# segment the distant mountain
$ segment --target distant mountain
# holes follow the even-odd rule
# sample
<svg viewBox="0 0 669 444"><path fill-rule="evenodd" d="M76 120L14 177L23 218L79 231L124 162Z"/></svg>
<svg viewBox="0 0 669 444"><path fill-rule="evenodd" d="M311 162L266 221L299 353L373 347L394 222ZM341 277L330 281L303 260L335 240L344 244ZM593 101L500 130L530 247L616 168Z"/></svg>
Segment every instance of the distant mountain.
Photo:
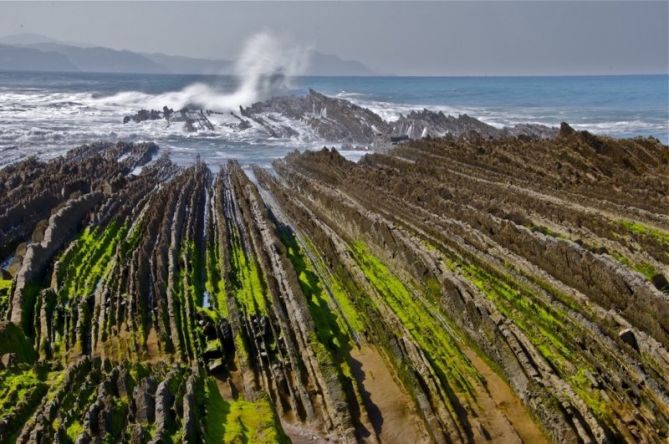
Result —
<svg viewBox="0 0 669 444"><path fill-rule="evenodd" d="M23 71L52 71L67 72L78 71L78 68L72 64L68 58L60 54L51 52L47 52L34 48L12 46L0 44L0 70Z"/></svg>
<svg viewBox="0 0 669 444"><path fill-rule="evenodd" d="M0 38L0 42L6 45L12 45L21 46L37 44L42 43L60 43L53 39L40 34L28 33L21 33L19 34L9 35Z"/></svg>
<svg viewBox="0 0 669 444"><path fill-rule="evenodd" d="M133 52L125 50L121 51L102 47L95 47L85 48L57 43L39 43L29 46L29 47L60 54L68 58L77 69L82 72L117 73L135 73L162 74L171 72L166 67L143 55Z"/></svg>
<svg viewBox="0 0 669 444"><path fill-rule="evenodd" d="M0 70L26 71L28 70L49 71L112 73L173 74L231 74L234 63L227 60L217 60L169 55L157 53L147 54L130 51L61 42L39 34L24 33L0 37ZM314 51L311 55L309 66L304 75L342 76L349 75L367 76L375 74L361 62L344 60L337 56Z"/></svg>
<svg viewBox="0 0 669 444"><path fill-rule="evenodd" d="M362 63L357 61L345 60L335 55L327 54L315 51L311 54L309 66L305 74L319 76L366 76L375 75L375 73Z"/></svg>
<svg viewBox="0 0 669 444"><path fill-rule="evenodd" d="M170 73L179 74L212 74L231 73L234 63L227 60L216 60L195 58L183 56L175 56L156 53L151 54L141 54L158 64L164 66Z"/></svg>

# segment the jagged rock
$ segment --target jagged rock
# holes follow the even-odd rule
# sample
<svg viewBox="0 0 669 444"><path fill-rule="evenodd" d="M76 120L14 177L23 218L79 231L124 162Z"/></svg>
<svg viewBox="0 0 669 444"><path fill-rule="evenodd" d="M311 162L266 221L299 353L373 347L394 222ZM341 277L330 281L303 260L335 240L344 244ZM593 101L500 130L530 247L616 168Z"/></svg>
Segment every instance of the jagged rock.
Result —
<svg viewBox="0 0 669 444"><path fill-rule="evenodd" d="M169 377L158 385L155 394L155 413L154 413L156 429L159 436L167 427L170 420L171 422L171 415L170 411L174 401L174 396L169 389L169 382L171 378Z"/></svg>
<svg viewBox="0 0 669 444"><path fill-rule="evenodd" d="M520 124L513 127L499 129L465 114L456 117L429 110L414 111L394 121L385 121L374 112L344 99L328 97L311 89L305 96L280 96L240 108L240 117L233 112L228 115L232 120L223 120L220 124L236 131L256 129L274 138L308 137L299 128L306 126L322 140L349 146L363 146L385 151L394 143L429 137L441 137L447 135L460 136L494 138L514 136L523 136L533 138L546 138L558 136L558 129L536 124ZM216 127L205 115L203 110L184 109L180 111L180 119L165 119L169 121L183 121L186 133L204 130L215 131ZM124 122L139 122L163 118L166 112L140 110L137 114L126 116Z"/></svg>
<svg viewBox="0 0 669 444"><path fill-rule="evenodd" d="M148 435L146 431L142 428L140 424L129 424L129 440L130 444L142 444L147 441Z"/></svg>
<svg viewBox="0 0 669 444"><path fill-rule="evenodd" d="M186 385L186 392L183 398L183 442L191 444L198 442L198 432L196 414L197 409L196 404L195 394L197 379L195 375L191 375L188 379Z"/></svg>
<svg viewBox="0 0 669 444"><path fill-rule="evenodd" d="M156 410L154 395L156 391L156 386L155 381L150 377L141 379L133 390L133 407L135 420L139 422L144 422L153 423L155 418L155 408Z"/></svg>
<svg viewBox="0 0 669 444"><path fill-rule="evenodd" d="M91 438L88 434L87 432L83 432L82 434L78 436L75 442L75 444L90 444L92 443L92 439Z"/></svg>
<svg viewBox="0 0 669 444"><path fill-rule="evenodd" d="M15 363L23 362L31 364L35 359L35 352L32 345L19 326L11 322L5 321L0 321L0 352L1 360L6 368L10 362Z"/></svg>
<svg viewBox="0 0 669 444"><path fill-rule="evenodd" d="M237 421L226 433L240 432L237 441L280 441L282 423L290 437L343 442L522 442L660 442L668 435L669 300L664 292L668 232L667 147L652 139L616 140L563 128L556 138L542 127L522 126L523 137L484 125L467 116L451 117L428 111L407 114L394 135L389 122L381 135L356 118L374 118L366 110L310 92L309 98L285 98L248 108L231 122L291 137L284 114L339 138L342 130L390 142L390 135L402 138L388 154L371 153L354 164L333 149L293 154L275 162L272 171L255 167L252 174L233 161L215 172L199 161L189 167L177 167L164 156L153 161L157 147L147 144L90 144L49 162L29 161L0 170L0 242L20 266L14 284L24 286L7 307L7 292L0 294L0 310L21 323L0 323L0 356L15 353L21 362L2 374L18 378L8 385L0 379L0 410L0 442L13 435L18 443L88 441L166 442L179 435L184 442L201 442L212 421ZM191 110L185 114L218 124L221 115ZM164 109L161 119L176 123L183 113Z"/></svg>
<svg viewBox="0 0 669 444"><path fill-rule="evenodd" d="M396 135L402 135L406 136L410 139L418 139L426 137L442 137L448 134L459 136L464 134L470 131L474 131L485 137L493 137L498 136L499 130L465 114L455 117L451 116L447 116L442 112L435 112L425 109L419 112L413 111L406 115L401 115L399 119L391 123L392 127L391 134Z"/></svg>
<svg viewBox="0 0 669 444"><path fill-rule="evenodd" d="M204 111L187 108L182 109L177 112L165 106L162 111L141 109L135 115L128 115L123 118L123 123L126 124L130 122L141 123L147 121L164 120L169 124L175 122L183 122L185 131L192 132L203 130L213 130L214 126L207 117Z"/></svg>
<svg viewBox="0 0 669 444"><path fill-rule="evenodd" d="M132 121L138 123L149 120L159 120L163 118L167 120L173 111L166 107L165 107L168 111L169 114L162 113L156 110L150 110L142 109L138 111L135 115L129 116L125 116L123 120L124 124Z"/></svg>

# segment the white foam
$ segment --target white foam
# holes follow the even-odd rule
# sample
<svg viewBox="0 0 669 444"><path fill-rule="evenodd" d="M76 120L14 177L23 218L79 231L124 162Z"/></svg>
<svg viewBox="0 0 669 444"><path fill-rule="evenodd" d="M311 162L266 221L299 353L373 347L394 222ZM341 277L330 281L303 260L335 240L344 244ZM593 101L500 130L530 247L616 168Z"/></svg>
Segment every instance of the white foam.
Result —
<svg viewBox="0 0 669 444"><path fill-rule="evenodd" d="M308 59L309 49L299 46L290 46L278 36L267 33L258 33L247 41L235 67L235 74L240 81L239 85L235 91L226 91L216 86L203 83L194 83L179 91L152 95L134 91L124 92L108 97L97 99L103 104L132 106L156 109L160 109L164 106L176 109L181 109L189 106L218 111L234 110L268 98L277 92L289 90L292 77L303 73Z"/></svg>
<svg viewBox="0 0 669 444"><path fill-rule="evenodd" d="M387 121L391 122L399 119L401 115L406 115L413 111L420 111L427 109L437 112L440 111L451 115L470 114L477 109L473 108L459 108L443 105L407 104L383 101L373 100L368 99L366 94L359 93L339 92L335 97L345 99L359 106L369 109Z"/></svg>
<svg viewBox="0 0 669 444"><path fill-rule="evenodd" d="M240 64L239 73L248 72L251 80L242 82L234 91L223 91L214 86L195 84L181 90L162 94L148 94L135 91L127 91L107 97L95 97L91 92L69 92L55 91L44 88L22 88L14 90L0 86L0 150L2 157L0 164L5 165L25 156L34 155L44 158L53 158L76 146L95 141L154 141L164 149L168 148L182 159L193 158L195 153L200 153L206 159L243 158L252 160L256 157L263 160L278 157L294 149L319 149L325 146L342 146L322 141L306 121L296 120L274 113L264 116L297 131L297 137L271 138L263 126L249 120L251 127L245 130L238 130L239 120L227 112L208 115L215 129L191 133L185 132L183 122L169 124L164 120L122 124L124 116L141 108L161 108L166 105L176 108L185 102L198 101L206 108L227 107L238 100L251 101L272 93L277 85L268 76L277 69L287 75L281 78L284 85L290 82L290 75L299 71L297 62L282 63L283 54L295 52L298 60L303 50L289 49L281 50L264 36L249 44L248 60ZM576 109L480 107L453 107L444 105L406 104L375 100L368 94L352 91L342 91L337 96L369 108L388 121L396 120L401 115L426 108L454 115L465 113L496 127L509 126L524 123L533 123L557 126L563 120L569 121L574 128L618 137L639 134L667 134L668 126L667 121L642 119L635 116L619 120L607 116L596 122L593 111ZM278 51L274 59L266 60L261 57L254 66L251 54ZM316 109L310 119L328 119L327 110ZM357 157L360 151L350 154Z"/></svg>
<svg viewBox="0 0 669 444"><path fill-rule="evenodd" d="M634 120L630 121L611 121L591 123L577 123L570 125L577 129L582 129L591 131L612 132L617 132L622 131L626 132L635 131L657 131L666 130L667 126L666 124L641 121L642 120Z"/></svg>

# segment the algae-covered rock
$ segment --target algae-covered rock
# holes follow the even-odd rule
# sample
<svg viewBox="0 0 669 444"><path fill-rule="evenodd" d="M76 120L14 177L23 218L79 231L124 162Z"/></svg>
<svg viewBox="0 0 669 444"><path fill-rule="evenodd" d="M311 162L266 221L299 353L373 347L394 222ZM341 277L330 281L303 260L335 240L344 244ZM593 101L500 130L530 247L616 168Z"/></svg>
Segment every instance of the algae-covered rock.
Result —
<svg viewBox="0 0 669 444"><path fill-rule="evenodd" d="M0 255L13 258L12 277L4 275L0 314L18 321L0 323L0 442L15 436L17 442L217 442L413 442L663 442L669 437L669 298L666 291L669 239L668 148L653 139L616 140L576 131L564 124L560 132L533 125L500 131L466 116L455 118L427 111L408 114L393 128L362 108L312 92L305 98L274 99L242 110L246 123L285 135L294 134L275 114L292 115L329 137L372 140L378 135L360 119L403 140L388 153L372 153L353 163L333 149L295 153L251 173L233 160L214 171L199 161L180 168L164 156L150 163L158 148L151 144L90 144L48 162L27 161L0 170ZM167 109L157 116L172 122L181 118Z"/></svg>
<svg viewBox="0 0 669 444"><path fill-rule="evenodd" d="M0 357L9 354L14 355L16 363L33 363L36 358L36 353L31 343L25 335L22 329L14 323L7 321L0 321Z"/></svg>

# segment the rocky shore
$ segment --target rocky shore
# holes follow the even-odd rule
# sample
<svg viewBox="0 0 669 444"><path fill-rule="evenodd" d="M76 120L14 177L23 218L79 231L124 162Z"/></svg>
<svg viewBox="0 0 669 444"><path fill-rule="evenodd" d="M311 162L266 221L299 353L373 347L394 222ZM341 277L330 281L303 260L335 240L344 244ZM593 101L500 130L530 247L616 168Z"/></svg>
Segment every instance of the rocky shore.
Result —
<svg viewBox="0 0 669 444"><path fill-rule="evenodd" d="M236 124L267 127L267 131L289 131L269 116L279 115L304 122L325 139L347 138L352 145L405 136L403 143L352 163L332 149L291 154L268 168L243 169L234 160L215 172L199 161L189 167L175 166L154 143L90 144L51 161L25 160L0 169L0 426L0 442L35 443L292 442L566 442L666 442L669 430L669 149L653 138L617 140L575 131L564 123L559 130L525 126L497 130L473 119L423 111L389 123L365 109L311 92L306 97L277 99L240 110ZM156 119L210 120L207 112L164 110L128 117L129 122Z"/></svg>
<svg viewBox="0 0 669 444"><path fill-rule="evenodd" d="M525 124L502 128L497 128L465 114L455 117L431 110L413 111L392 121L387 121L371 110L342 99L330 97L310 89L305 96L279 96L245 107L240 107L239 112L217 113L201 109L185 108L177 112L164 106L162 111L144 109L124 117L123 122L140 124L147 121L163 120L168 124L181 124L185 132L214 131L221 127L237 132L255 131L271 138L316 138L320 141L352 147L363 147L377 151L390 149L395 143L427 137L460 136L473 132L485 137L497 138L513 136L524 136L532 138L544 138L555 137L558 132L557 128L536 124Z"/></svg>

